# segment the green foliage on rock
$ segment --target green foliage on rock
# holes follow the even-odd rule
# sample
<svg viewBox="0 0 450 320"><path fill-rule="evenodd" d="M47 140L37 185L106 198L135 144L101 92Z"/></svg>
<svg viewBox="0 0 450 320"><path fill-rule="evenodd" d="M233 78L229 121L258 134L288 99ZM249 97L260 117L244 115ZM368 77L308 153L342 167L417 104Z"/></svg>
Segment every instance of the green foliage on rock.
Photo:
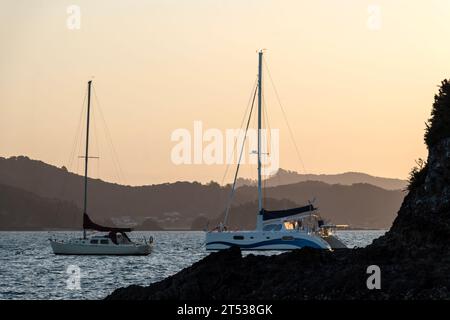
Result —
<svg viewBox="0 0 450 320"><path fill-rule="evenodd" d="M419 159L415 161L417 165L413 167L409 175L408 183L408 190L412 190L418 186L419 186L425 182L425 180L427 172L427 165L426 161L420 158Z"/></svg>
<svg viewBox="0 0 450 320"><path fill-rule="evenodd" d="M434 145L443 139L450 137L450 81L446 79L441 82L441 85L439 89L439 93L435 96L430 118L428 121L426 130L425 135L425 141L428 147L430 147Z"/></svg>

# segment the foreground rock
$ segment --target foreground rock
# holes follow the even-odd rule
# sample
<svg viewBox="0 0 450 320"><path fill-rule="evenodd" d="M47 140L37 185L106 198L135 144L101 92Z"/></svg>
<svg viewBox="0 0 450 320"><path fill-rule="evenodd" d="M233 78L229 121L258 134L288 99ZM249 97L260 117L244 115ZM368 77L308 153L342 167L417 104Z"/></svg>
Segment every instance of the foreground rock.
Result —
<svg viewBox="0 0 450 320"><path fill-rule="evenodd" d="M429 150L428 161L421 167L413 170L409 192L390 231L366 248L337 250L333 252L321 251L307 248L275 256L258 256L250 255L243 258L239 249L235 248L212 254L175 275L148 287L132 286L114 291L107 299L200 299L204 300L217 299L450 299L450 250L448 243L450 236L450 82L444 81L434 103L430 126L427 130L426 139ZM381 270L381 290L371 290L367 289L367 268L371 265L378 265Z"/></svg>
<svg viewBox="0 0 450 320"><path fill-rule="evenodd" d="M331 253L308 249L303 249L273 257L257 256L249 256L242 258L239 249L232 249L214 254L173 276L147 287L133 286L116 290L108 299L199 299L203 300L218 299L406 299L410 298L423 299L433 298L435 299L450 298L449 294L450 282L448 278L450 256L441 257L437 252L419 257L405 252L400 255L408 258L397 259L395 252L387 252L381 248L371 247L366 249L346 250ZM366 284L367 277L366 270L370 264L378 264L382 271L382 290L368 290Z"/></svg>

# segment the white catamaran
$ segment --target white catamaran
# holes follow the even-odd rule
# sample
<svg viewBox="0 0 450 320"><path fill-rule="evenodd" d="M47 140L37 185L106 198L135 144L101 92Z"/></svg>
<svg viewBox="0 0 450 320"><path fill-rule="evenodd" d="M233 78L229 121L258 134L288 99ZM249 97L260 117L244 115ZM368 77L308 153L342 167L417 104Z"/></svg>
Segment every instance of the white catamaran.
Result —
<svg viewBox="0 0 450 320"><path fill-rule="evenodd" d="M230 198L230 201L226 210L224 222L214 229L206 233L206 243L205 245L207 250L219 250L226 249L232 246L237 246L244 250L287 250L298 249L304 247L309 247L323 249L346 248L345 244L333 235L333 230L338 227L345 227L343 226L325 224L317 213L317 209L311 204L302 207L283 210L270 211L263 208L261 168L261 138L262 74L263 52L261 49L258 53L259 58L257 87L258 101L258 140L257 159L258 169L258 209L256 223L256 229L247 231L228 231L226 225L230 204L235 190L237 174L239 169L239 164L238 162ZM251 115L250 110L249 123Z"/></svg>
<svg viewBox="0 0 450 320"><path fill-rule="evenodd" d="M88 81L87 119L85 159L84 190L83 234L84 237L64 240L53 238L49 239L54 254L65 255L148 255L151 251L153 242L152 238L141 243L132 241L125 232L131 232L132 228L122 228L102 226L93 222L90 218L87 213L88 177L89 141L89 123L90 111L91 89L92 81ZM106 234L100 235L87 236L86 230L92 230L102 232L106 232Z"/></svg>

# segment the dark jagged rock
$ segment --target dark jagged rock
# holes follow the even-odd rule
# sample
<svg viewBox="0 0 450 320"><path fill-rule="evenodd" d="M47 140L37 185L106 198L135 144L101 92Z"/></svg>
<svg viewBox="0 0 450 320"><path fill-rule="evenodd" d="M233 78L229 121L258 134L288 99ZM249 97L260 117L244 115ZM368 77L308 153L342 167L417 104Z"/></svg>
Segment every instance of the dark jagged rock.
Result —
<svg viewBox="0 0 450 320"><path fill-rule="evenodd" d="M106 299L130 299L134 300L157 299L186 300L249 299L370 299L449 298L450 282L448 278L450 254L442 255L435 251L425 254L416 254L412 252L397 252L374 246L365 249L341 250L330 252L306 248L272 257L250 255L242 259L239 248L235 248L212 254L201 261L171 277L147 287L133 286L116 290ZM382 271L382 290L368 290L366 284L368 276L366 272L368 265L378 264Z"/></svg>
<svg viewBox="0 0 450 320"><path fill-rule="evenodd" d="M239 249L235 248L212 254L175 275L147 287L133 286L116 290L106 299L200 299L204 300L217 299L450 299L450 250L448 243L450 236L450 131L446 129L450 128L450 85L445 80L433 106L432 120L426 134L429 151L427 162L423 168L414 172L408 193L389 232L365 248L335 250L334 252L323 251L306 248L275 256L259 256L249 255L243 259ZM368 276L366 268L371 265L378 265L381 270L381 290L368 290L366 283ZM439 123L438 131L432 127Z"/></svg>
<svg viewBox="0 0 450 320"><path fill-rule="evenodd" d="M407 248L416 247L426 249L433 247L445 249L450 238L450 138L445 138L431 147L430 146L427 164L423 169L423 181L412 189L406 197L390 230L385 236L375 241L373 245L389 247L400 246Z"/></svg>

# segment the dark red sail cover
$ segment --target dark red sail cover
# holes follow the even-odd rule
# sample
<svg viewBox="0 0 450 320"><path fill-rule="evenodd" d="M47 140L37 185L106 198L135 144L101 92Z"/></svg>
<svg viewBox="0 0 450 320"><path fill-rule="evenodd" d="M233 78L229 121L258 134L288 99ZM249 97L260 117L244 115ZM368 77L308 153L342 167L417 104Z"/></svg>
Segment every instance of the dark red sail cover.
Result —
<svg viewBox="0 0 450 320"><path fill-rule="evenodd" d="M83 216L83 229L96 230L96 231L107 232L131 232L132 230L131 228L127 228L109 227L102 226L95 223L94 223L86 213L84 213Z"/></svg>

